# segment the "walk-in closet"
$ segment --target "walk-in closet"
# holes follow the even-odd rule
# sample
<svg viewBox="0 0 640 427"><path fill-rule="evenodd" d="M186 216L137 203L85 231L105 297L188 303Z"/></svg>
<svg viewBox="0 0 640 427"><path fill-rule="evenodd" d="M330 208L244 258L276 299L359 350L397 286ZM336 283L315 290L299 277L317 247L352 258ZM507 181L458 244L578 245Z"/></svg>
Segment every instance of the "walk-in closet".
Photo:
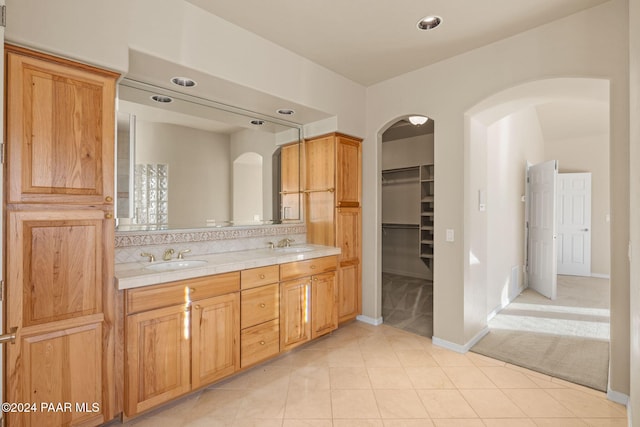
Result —
<svg viewBox="0 0 640 427"><path fill-rule="evenodd" d="M420 125L413 125L408 118L399 121L384 132L382 139L382 170L381 174L382 200L382 313L385 324L425 336L432 337L433 329L434 207L435 181L434 150L434 125L432 119Z"/></svg>

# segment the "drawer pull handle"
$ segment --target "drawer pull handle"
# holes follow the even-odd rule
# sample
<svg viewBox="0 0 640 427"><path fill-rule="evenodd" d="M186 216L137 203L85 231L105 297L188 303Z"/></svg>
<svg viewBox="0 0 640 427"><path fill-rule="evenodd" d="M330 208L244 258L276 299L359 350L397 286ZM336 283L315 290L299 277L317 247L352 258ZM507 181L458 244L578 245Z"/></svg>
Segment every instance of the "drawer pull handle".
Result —
<svg viewBox="0 0 640 427"><path fill-rule="evenodd" d="M312 270L316 268L316 266L315 265L311 265L310 268L311 270L312 268Z"/></svg>
<svg viewBox="0 0 640 427"><path fill-rule="evenodd" d="M194 293L196 292L196 288L191 288L189 289L190 293Z"/></svg>
<svg viewBox="0 0 640 427"><path fill-rule="evenodd" d="M265 345L266 344L264 340L262 341L260 341L260 345Z"/></svg>
<svg viewBox="0 0 640 427"><path fill-rule="evenodd" d="M260 276L260 279L265 279L265 275L264 274L260 274L259 278Z"/></svg>
<svg viewBox="0 0 640 427"><path fill-rule="evenodd" d="M266 306L266 304L265 303L261 303L260 306L260 308L265 308Z"/></svg>

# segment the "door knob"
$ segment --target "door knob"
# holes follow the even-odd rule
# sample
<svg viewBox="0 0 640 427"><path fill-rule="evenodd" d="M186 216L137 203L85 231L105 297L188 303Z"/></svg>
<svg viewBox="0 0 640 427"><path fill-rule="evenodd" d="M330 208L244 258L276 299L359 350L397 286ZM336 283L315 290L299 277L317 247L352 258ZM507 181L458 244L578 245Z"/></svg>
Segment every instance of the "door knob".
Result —
<svg viewBox="0 0 640 427"><path fill-rule="evenodd" d="M589 229L588 228L584 228L584 229L579 230L585 232L589 231Z"/></svg>
<svg viewBox="0 0 640 427"><path fill-rule="evenodd" d="M0 343L9 343L14 344L15 342L16 335L17 331L17 327L12 327L7 334L0 335Z"/></svg>

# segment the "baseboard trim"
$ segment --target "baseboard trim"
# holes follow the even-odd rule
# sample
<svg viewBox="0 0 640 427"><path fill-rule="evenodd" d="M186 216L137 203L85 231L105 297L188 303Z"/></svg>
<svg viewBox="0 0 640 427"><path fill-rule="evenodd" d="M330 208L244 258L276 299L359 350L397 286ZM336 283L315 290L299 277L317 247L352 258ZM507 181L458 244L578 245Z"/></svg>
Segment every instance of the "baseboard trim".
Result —
<svg viewBox="0 0 640 427"><path fill-rule="evenodd" d="M463 345L458 344L447 341L439 338L435 336L432 337L432 341L434 345L445 348L452 351L463 354L468 352L472 347L486 335L489 331L488 327L485 326L482 330L477 333L473 338Z"/></svg>
<svg viewBox="0 0 640 427"><path fill-rule="evenodd" d="M623 393L612 390L609 387L607 391L607 396L608 400L610 400L616 403L627 406L628 411L629 409L629 396Z"/></svg>
<svg viewBox="0 0 640 427"><path fill-rule="evenodd" d="M383 318L381 317L377 318L373 318L368 316L362 315L357 315L356 320L375 326L380 326L383 322Z"/></svg>
<svg viewBox="0 0 640 427"><path fill-rule="evenodd" d="M492 319L512 302L524 291L525 287L520 287L517 294L512 298L510 298L507 302L503 303L502 303L487 315L487 322L488 322Z"/></svg>
<svg viewBox="0 0 640 427"><path fill-rule="evenodd" d="M610 279L610 275L609 274L605 274L591 273L591 277L598 278L606 279Z"/></svg>

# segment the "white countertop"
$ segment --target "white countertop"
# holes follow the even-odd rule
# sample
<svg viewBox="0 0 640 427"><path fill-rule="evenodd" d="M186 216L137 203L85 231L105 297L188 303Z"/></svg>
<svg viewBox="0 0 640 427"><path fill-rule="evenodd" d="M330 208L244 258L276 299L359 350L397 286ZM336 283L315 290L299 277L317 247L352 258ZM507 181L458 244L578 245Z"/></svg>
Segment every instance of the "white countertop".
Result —
<svg viewBox="0 0 640 427"><path fill-rule="evenodd" d="M158 261L151 263L143 261L137 262L115 264L115 276L118 289L122 290L210 275L253 268L311 259L320 257L340 254L340 248L320 245L305 244L291 246L291 248L304 248L305 252L284 252L288 249L259 249L204 255L195 255L185 256L184 260L203 260L208 262L204 265L165 271L157 271L146 268L151 264L159 264L164 261Z"/></svg>

